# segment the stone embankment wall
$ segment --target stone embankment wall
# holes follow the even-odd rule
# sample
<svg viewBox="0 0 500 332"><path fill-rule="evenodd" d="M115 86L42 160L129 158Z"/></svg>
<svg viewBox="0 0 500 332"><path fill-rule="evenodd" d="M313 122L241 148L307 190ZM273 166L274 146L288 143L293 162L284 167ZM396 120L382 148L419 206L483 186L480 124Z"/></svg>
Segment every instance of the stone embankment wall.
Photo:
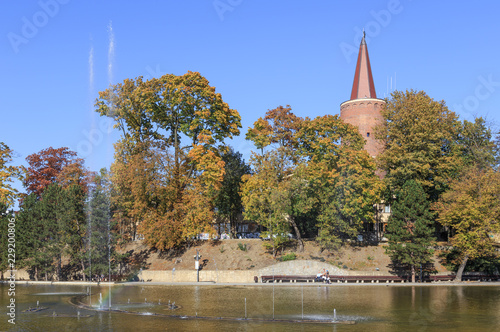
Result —
<svg viewBox="0 0 500 332"><path fill-rule="evenodd" d="M333 265L326 263L310 260L294 260L280 263L264 268L259 271L261 275L315 275L319 273L323 274L328 270L329 274L334 275L348 275L349 272L341 269Z"/></svg>
<svg viewBox="0 0 500 332"><path fill-rule="evenodd" d="M28 272L24 269L20 269L22 270L16 270L14 276L15 274L15 280L30 280L30 276ZM8 278L10 275L10 271L8 270L4 271L3 270L3 275L4 279Z"/></svg>
<svg viewBox="0 0 500 332"><path fill-rule="evenodd" d="M259 270L224 270L220 271L208 270L201 270L199 273L199 282L230 283L253 283L255 275L259 278L264 275L315 275L319 273L324 273L328 270L331 275L356 275L357 273L350 272L339 268L330 264L309 260L296 260L276 264ZM196 282L197 274L196 270L155 271L153 270L143 270L139 276L139 278L145 281L160 282L170 282L174 283L183 282ZM358 273L364 275L372 273ZM378 272L373 272L374 275L378 275Z"/></svg>
<svg viewBox="0 0 500 332"><path fill-rule="evenodd" d="M245 270L240 270L230 271L226 270L222 271L204 270L199 271L199 281L202 282L229 283L254 283L254 276L259 276L259 271ZM160 271L144 270L139 274L139 278L145 281L160 282L170 282L174 283L191 282L197 282L197 273L194 269L192 270Z"/></svg>

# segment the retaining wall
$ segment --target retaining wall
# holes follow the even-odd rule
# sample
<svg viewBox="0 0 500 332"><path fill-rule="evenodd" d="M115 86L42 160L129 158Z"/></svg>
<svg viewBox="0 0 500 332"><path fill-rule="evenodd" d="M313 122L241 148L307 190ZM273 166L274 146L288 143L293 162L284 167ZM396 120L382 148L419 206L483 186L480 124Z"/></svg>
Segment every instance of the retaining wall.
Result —
<svg viewBox="0 0 500 332"><path fill-rule="evenodd" d="M261 275L315 275L319 273L324 273L327 269L331 275L350 275L349 271L343 270L330 264L311 260L295 260L280 263L258 270L221 270L217 271L211 270L201 270L199 273L199 282L205 282L228 283L253 283L256 275L259 279L259 283ZM196 270L154 271L156 270L144 270L139 274L139 278L145 281L160 282L170 282L174 283L183 282L196 282L197 274Z"/></svg>
<svg viewBox="0 0 500 332"><path fill-rule="evenodd" d="M199 273L199 281L202 282L229 283L254 283L254 276L260 277L259 271L251 270L228 270L221 271L205 270L201 270ZM186 270L166 271L143 270L139 275L139 278L145 281L162 282L170 282L174 283L183 282L197 282L197 274L196 270Z"/></svg>

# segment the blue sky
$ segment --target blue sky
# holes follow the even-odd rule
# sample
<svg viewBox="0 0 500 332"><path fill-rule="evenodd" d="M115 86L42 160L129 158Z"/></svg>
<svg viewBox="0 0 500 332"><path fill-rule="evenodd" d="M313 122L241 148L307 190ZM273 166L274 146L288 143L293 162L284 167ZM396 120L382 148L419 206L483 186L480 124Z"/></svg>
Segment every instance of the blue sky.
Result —
<svg viewBox="0 0 500 332"><path fill-rule="evenodd" d="M499 64L500 2L494 1L464 2L460 1L390 0L378 1L260 0L107 1L41 0L37 1L0 1L0 38L1 60L0 93L1 126L0 139L16 152L15 165L26 164L25 157L48 147L68 147L86 159L86 165L93 170L109 166L113 159L113 143L119 136L116 131L107 132L109 123L94 112L93 103L100 91L127 78L160 76L166 73L182 75L189 70L201 72L221 94L230 107L238 110L242 118L241 136L227 142L248 159L252 146L243 139L247 129L270 108L290 104L295 114L304 117L339 113L339 104L349 99L361 33L365 29L377 96L383 99L391 89L421 89L436 100L442 100L463 119L471 120L476 116L486 117L498 130L500 119L500 68Z"/></svg>

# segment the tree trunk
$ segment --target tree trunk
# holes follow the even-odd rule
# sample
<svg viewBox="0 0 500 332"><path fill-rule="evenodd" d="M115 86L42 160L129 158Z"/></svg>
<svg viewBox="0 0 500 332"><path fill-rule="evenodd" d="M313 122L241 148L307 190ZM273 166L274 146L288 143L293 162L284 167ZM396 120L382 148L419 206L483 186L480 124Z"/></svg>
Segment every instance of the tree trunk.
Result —
<svg viewBox="0 0 500 332"><path fill-rule="evenodd" d="M85 266L84 260L82 258L81 262L82 270L83 279L84 283L86 281Z"/></svg>
<svg viewBox="0 0 500 332"><path fill-rule="evenodd" d="M39 267L35 266L34 277L35 277L35 281L38 281L38 268Z"/></svg>
<svg viewBox="0 0 500 332"><path fill-rule="evenodd" d="M469 257L466 255L463 259L460 265L456 276L455 281L462 281L462 278L463 272L467 263Z"/></svg>
<svg viewBox="0 0 500 332"><path fill-rule="evenodd" d="M414 283L415 283L415 273L416 275L415 269L415 265L411 265L411 282Z"/></svg>
<svg viewBox="0 0 500 332"><path fill-rule="evenodd" d="M231 213L230 218L230 228L231 238L236 238L236 233L237 235L236 228L236 223L237 217L232 214L234 213Z"/></svg>
<svg viewBox="0 0 500 332"><path fill-rule="evenodd" d="M299 249L298 250L299 252L303 252L304 250L304 246L303 241L301 237L300 230L299 230L295 221L293 217L291 216L289 216L289 220L291 224L294 229L299 245Z"/></svg>
<svg viewBox="0 0 500 332"><path fill-rule="evenodd" d="M62 256L60 253L58 258L57 275L57 281L61 281L62 267Z"/></svg>

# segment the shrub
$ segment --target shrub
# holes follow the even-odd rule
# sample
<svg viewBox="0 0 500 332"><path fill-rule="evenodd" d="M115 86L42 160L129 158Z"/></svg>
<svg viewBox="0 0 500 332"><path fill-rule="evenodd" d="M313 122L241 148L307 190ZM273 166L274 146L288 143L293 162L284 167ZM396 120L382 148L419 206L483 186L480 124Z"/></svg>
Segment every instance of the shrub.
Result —
<svg viewBox="0 0 500 332"><path fill-rule="evenodd" d="M285 261L295 260L296 258L295 252L294 254L293 252L288 254L287 254L283 256L282 256L280 260L284 262Z"/></svg>
<svg viewBox="0 0 500 332"><path fill-rule="evenodd" d="M238 249L242 250L240 251L245 251L245 252L247 251L247 247L246 244L242 244L240 241L238 244Z"/></svg>

